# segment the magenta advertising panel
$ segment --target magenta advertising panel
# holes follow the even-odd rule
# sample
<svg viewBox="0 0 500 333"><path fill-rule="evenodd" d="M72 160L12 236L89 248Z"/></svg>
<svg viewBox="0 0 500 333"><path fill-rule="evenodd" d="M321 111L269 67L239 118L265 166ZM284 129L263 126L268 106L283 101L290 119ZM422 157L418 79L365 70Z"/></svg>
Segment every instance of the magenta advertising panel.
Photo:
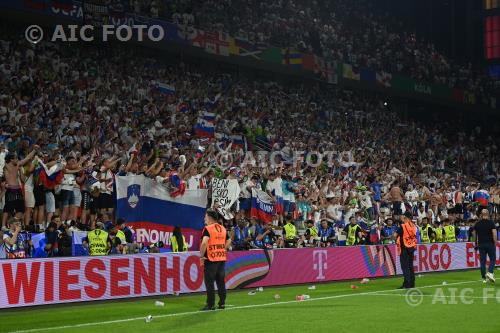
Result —
<svg viewBox="0 0 500 333"><path fill-rule="evenodd" d="M203 273L197 252L130 255L126 256L112 256L6 260L0 261L0 308L4 308L148 296L199 292L204 291ZM393 276L401 272L394 245L299 249L287 249L267 251L262 250L230 252L226 266L226 284L229 289L252 287L322 282L370 277ZM472 243L435 244L419 245L416 252L415 268L417 272L427 272L473 268L479 267L479 260ZM500 253L500 242L497 248Z"/></svg>
<svg viewBox="0 0 500 333"><path fill-rule="evenodd" d="M262 251L236 252L231 253L229 261L226 266L226 279L228 287L232 288L246 286L253 287L341 280L365 277L375 277L396 275L395 256L395 246L357 246L354 247L320 248L300 249L285 249L266 252Z"/></svg>

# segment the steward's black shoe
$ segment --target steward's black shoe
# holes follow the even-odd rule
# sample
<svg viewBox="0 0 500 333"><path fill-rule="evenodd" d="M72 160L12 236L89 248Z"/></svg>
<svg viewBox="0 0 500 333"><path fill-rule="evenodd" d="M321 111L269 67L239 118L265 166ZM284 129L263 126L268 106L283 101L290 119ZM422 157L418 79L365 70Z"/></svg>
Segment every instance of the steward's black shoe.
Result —
<svg viewBox="0 0 500 333"><path fill-rule="evenodd" d="M219 304L218 307L218 309L224 310L225 308L225 304Z"/></svg>
<svg viewBox="0 0 500 333"><path fill-rule="evenodd" d="M210 307L207 305L200 310L202 311L211 311L215 310L215 307L211 306L213 307Z"/></svg>

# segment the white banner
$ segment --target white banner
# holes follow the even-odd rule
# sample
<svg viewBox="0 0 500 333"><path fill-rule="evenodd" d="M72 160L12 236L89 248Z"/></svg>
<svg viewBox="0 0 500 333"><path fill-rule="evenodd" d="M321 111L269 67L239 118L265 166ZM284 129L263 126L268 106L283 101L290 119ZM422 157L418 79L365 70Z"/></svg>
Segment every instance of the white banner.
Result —
<svg viewBox="0 0 500 333"><path fill-rule="evenodd" d="M239 197L240 191L240 187L238 181L235 179L220 179L214 178L212 181L212 209L216 204L219 211L227 221L228 220L234 217L230 210L232 205L234 204Z"/></svg>

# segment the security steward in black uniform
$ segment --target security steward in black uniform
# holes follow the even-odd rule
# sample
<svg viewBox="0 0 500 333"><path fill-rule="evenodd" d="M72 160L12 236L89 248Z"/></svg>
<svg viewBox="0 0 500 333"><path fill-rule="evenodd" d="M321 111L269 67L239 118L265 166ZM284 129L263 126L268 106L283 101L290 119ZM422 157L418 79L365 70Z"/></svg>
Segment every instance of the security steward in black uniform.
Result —
<svg viewBox="0 0 500 333"><path fill-rule="evenodd" d="M415 288L415 278L413 260L414 262L414 253L416 249L417 241L416 234L417 228L412 219L412 215L410 212L406 212L402 220L402 223L395 234L398 251L400 258L400 262L404 277L404 281L400 289Z"/></svg>
<svg viewBox="0 0 500 333"><path fill-rule="evenodd" d="M202 240L200 248L200 263L204 268L204 280L206 288L207 298L206 306L201 311L215 310L215 294L214 281L217 286L219 298L218 309L225 309L226 290L225 281L225 264L227 257L227 250L230 246L231 242L225 227L219 223L219 213L213 210L207 210L205 217L205 227L202 234Z"/></svg>

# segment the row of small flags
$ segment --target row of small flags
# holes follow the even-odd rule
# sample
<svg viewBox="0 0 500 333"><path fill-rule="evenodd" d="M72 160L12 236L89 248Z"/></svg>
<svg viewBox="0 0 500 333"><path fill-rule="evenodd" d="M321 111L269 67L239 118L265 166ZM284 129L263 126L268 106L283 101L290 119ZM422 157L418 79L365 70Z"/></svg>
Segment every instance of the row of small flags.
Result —
<svg viewBox="0 0 500 333"><path fill-rule="evenodd" d="M157 82L156 85L156 89L161 93L165 95L171 95L175 94L176 91L174 86L166 84L167 83Z"/></svg>
<svg viewBox="0 0 500 333"><path fill-rule="evenodd" d="M348 64L343 64L342 67L343 68L342 72L343 78L347 79L359 81L374 82L385 87L391 87L392 74L383 71L381 72L376 72L372 70L362 68L361 70L355 66Z"/></svg>

